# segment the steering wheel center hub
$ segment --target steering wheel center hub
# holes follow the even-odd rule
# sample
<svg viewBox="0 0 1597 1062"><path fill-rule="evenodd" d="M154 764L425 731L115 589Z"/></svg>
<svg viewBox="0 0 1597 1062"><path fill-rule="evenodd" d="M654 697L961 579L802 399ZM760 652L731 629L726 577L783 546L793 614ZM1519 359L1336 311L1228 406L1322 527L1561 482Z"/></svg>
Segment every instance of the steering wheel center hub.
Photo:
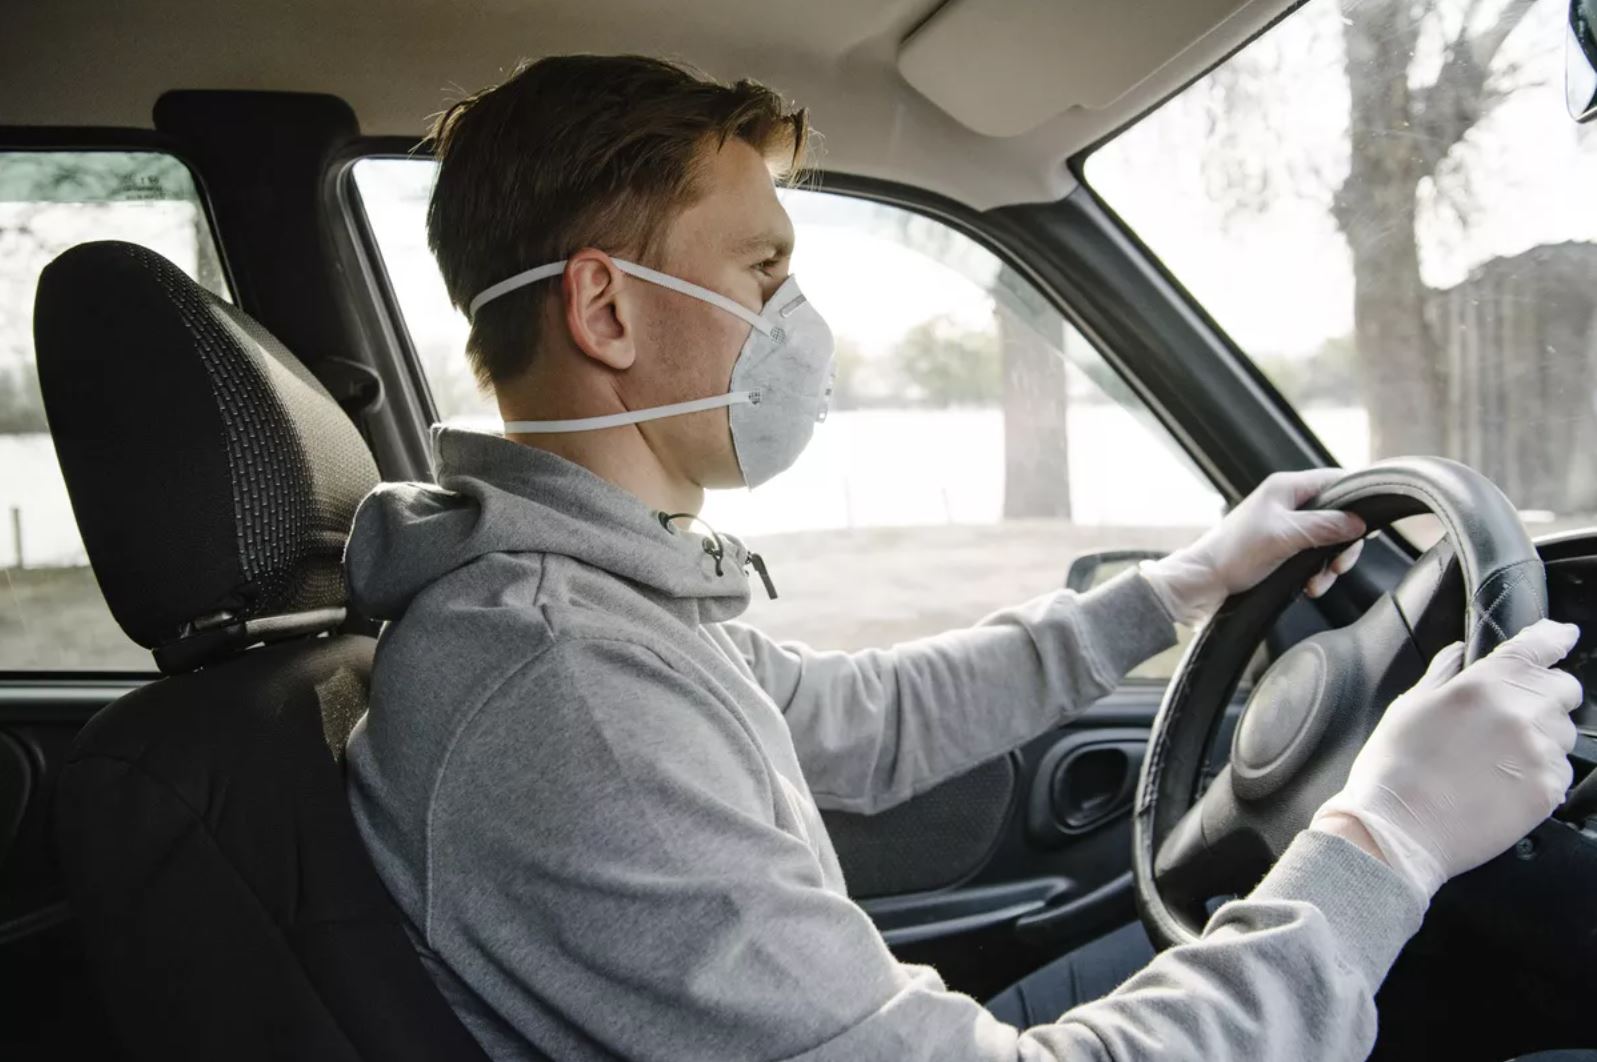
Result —
<svg viewBox="0 0 1597 1062"><path fill-rule="evenodd" d="M1272 794L1294 776L1310 756L1324 732L1334 706L1327 692L1330 672L1323 648L1311 638L1283 654L1251 694L1232 742L1231 762L1233 786L1240 799L1256 800Z"/></svg>

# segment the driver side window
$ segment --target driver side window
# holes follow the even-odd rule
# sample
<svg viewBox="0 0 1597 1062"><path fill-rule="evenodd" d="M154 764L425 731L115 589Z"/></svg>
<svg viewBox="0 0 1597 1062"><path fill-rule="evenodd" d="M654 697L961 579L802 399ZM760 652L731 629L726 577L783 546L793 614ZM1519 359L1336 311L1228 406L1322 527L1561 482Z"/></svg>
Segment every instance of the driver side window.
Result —
<svg viewBox="0 0 1597 1062"><path fill-rule="evenodd" d="M702 515L716 530L737 535L765 557L780 597L769 601L757 587L747 619L774 637L837 650L880 646L970 624L990 612L1063 585L1073 557L1104 550L1176 548L1220 516L1221 498L1097 352L1028 281L975 241L939 220L899 207L832 193L795 189L780 193L798 231L792 272L836 335L838 372L832 410L795 466L755 491L712 492ZM354 179L442 419L483 430L498 430L494 405L476 392L464 356L465 322L449 305L425 244L423 222L433 163L415 159L368 159L355 165ZM1179 647L1140 667L1132 678L1168 679Z"/></svg>
<svg viewBox="0 0 1597 1062"><path fill-rule="evenodd" d="M1220 515L1222 501L1151 414L1086 340L1031 283L980 244L940 220L899 207L826 192L791 190L781 196L798 232L792 270L837 334L838 375L832 410L795 468L757 491L714 493L705 509L708 521L751 540L769 562L781 596L774 601L757 592L747 619L774 636L841 650L879 646L973 623L983 615L1063 585L1073 558L1104 550L1168 550L1184 544ZM1132 678L1168 679L1180 649L1143 664Z"/></svg>

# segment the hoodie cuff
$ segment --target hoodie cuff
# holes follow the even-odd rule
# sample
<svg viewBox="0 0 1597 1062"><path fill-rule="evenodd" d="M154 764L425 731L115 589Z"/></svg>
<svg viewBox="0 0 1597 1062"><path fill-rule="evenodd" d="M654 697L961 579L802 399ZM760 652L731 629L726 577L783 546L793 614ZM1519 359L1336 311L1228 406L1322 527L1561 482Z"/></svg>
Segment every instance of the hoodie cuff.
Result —
<svg viewBox="0 0 1597 1062"><path fill-rule="evenodd" d="M1341 958L1364 977L1372 995L1377 991L1403 946L1419 929L1428 905L1425 898L1393 869L1344 838L1308 828L1299 834L1249 898L1308 902L1318 909L1327 921Z"/></svg>
<svg viewBox="0 0 1597 1062"><path fill-rule="evenodd" d="M1132 569L1079 596L1081 627L1106 688L1113 689L1133 667L1176 644L1177 636L1169 614L1150 584L1140 572Z"/></svg>

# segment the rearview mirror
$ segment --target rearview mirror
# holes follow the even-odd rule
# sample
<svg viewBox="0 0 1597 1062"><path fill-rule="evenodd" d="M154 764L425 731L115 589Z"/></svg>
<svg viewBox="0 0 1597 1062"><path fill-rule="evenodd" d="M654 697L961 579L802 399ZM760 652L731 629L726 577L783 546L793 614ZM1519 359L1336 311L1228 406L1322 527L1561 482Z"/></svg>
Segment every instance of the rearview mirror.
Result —
<svg viewBox="0 0 1597 1062"><path fill-rule="evenodd" d="M1566 48L1566 104L1571 115L1578 123L1597 119L1597 0L1571 0Z"/></svg>
<svg viewBox="0 0 1597 1062"><path fill-rule="evenodd" d="M1143 559L1156 560L1166 554L1158 551L1132 549L1094 552L1076 557L1069 567L1066 578L1066 588L1078 592L1085 592L1103 584L1122 572L1131 568Z"/></svg>

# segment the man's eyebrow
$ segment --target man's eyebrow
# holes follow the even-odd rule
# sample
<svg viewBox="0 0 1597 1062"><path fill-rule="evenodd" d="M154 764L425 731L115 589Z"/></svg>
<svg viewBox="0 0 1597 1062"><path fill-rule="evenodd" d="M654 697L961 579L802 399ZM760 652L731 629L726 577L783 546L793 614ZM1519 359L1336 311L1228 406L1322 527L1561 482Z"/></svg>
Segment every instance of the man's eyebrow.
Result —
<svg viewBox="0 0 1597 1062"><path fill-rule="evenodd" d="M771 257L782 258L790 257L793 245L793 237L787 233L773 230L755 235L736 242L732 251L738 255L750 254L770 250Z"/></svg>

